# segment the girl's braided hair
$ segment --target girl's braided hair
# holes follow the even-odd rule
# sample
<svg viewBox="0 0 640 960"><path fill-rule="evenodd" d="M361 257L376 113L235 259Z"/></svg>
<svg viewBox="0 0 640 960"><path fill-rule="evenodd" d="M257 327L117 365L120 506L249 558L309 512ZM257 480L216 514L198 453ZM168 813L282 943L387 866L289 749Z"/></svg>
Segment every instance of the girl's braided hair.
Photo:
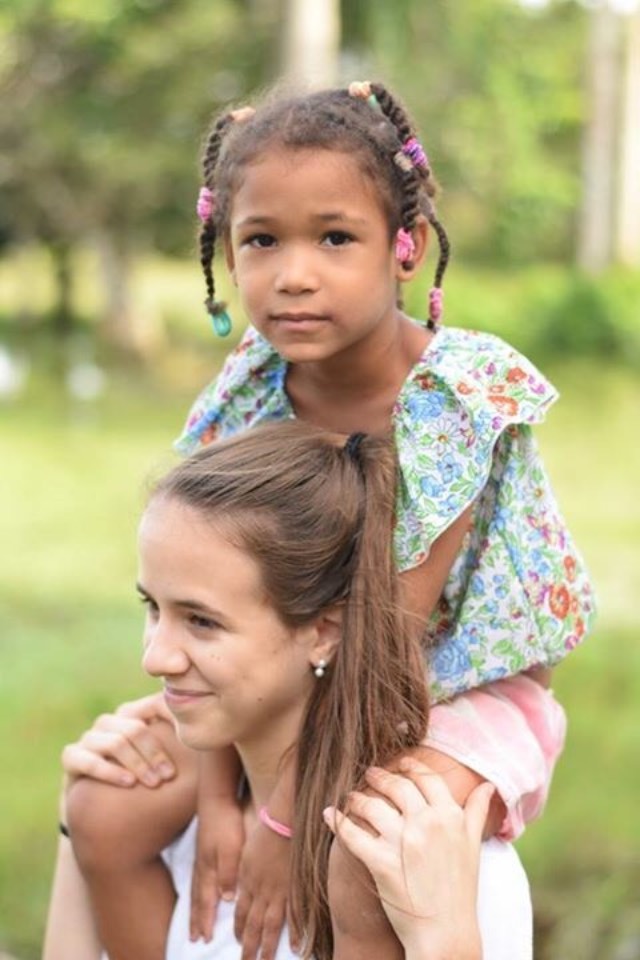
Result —
<svg viewBox="0 0 640 960"><path fill-rule="evenodd" d="M409 161L404 146L416 138L414 127L401 103L380 83L352 85L352 89L331 89L303 96L268 99L256 110L246 108L226 113L215 120L206 141L202 160L204 185L214 197L210 215L203 218L200 236L200 259L205 278L207 294L205 305L212 318L223 312L226 305L216 300L213 266L216 239L228 232L231 203L243 169L271 147L291 149L321 149L348 152L359 164L362 171L377 187L389 227L390 242L401 228L411 234L419 215L425 216L435 233L440 246L433 287L438 295L450 255L450 246L446 232L436 215L433 201L436 185L428 160L420 164ZM427 326L436 325L432 314Z"/></svg>

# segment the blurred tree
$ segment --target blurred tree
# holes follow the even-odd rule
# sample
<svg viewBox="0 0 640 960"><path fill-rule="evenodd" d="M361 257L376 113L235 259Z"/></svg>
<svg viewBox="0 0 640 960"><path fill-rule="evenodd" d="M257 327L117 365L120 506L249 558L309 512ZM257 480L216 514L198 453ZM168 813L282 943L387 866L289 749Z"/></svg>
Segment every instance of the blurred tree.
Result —
<svg viewBox="0 0 640 960"><path fill-rule="evenodd" d="M616 220L615 250L617 259L629 266L640 267L640 5L626 20L624 27L625 50L622 107L622 132L620 153L618 206Z"/></svg>
<svg viewBox="0 0 640 960"><path fill-rule="evenodd" d="M340 0L286 0L284 11L284 32L285 38L284 55L282 68L284 75L293 80L303 81L321 87L335 85L338 77L338 57L340 42Z"/></svg>
<svg viewBox="0 0 640 960"><path fill-rule="evenodd" d="M580 85L580 56L585 30L585 16L575 4L560 3L543 10L525 9L513 0L466 0L462 2L402 0L392 6L384 0L345 0L345 42L357 51L370 73L380 72L398 85L418 118L436 171L446 186L447 219L454 225L454 238L467 257L494 262L524 262L535 259L570 259L573 239L573 213L579 196L578 143L583 106Z"/></svg>
<svg viewBox="0 0 640 960"><path fill-rule="evenodd" d="M132 249L154 247L167 252L184 251L190 244L195 177L194 146L199 142L208 114L233 98L239 98L263 79L276 57L273 23L256 4L237 0L112 0L8 0L0 20L0 38L8 54L0 71L0 94L14 108L0 118L0 194L10 235L16 240L38 239L49 248L56 264L58 303L55 313L60 331L70 326L71 250L81 240L94 242L102 259L105 291L105 326L111 338L127 349L144 349L145 333L136 322L127 293L127 268Z"/></svg>

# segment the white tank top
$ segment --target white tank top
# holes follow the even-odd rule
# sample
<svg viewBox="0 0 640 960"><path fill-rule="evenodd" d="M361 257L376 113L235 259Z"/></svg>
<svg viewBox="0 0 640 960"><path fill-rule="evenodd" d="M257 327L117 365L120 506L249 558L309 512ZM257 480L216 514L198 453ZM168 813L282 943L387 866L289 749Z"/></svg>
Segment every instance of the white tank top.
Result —
<svg viewBox="0 0 640 960"><path fill-rule="evenodd" d="M483 960L532 960L532 909L528 881L516 851L510 844L493 839L482 844L479 879L478 916L483 948ZM183 834L165 852L164 856L172 874L178 897L171 924L167 945L166 960L239 960L242 951L233 934L233 903L219 903L213 942L189 942L188 933L191 873L194 856L196 824L195 819ZM281 936L275 960L299 960L289 947L286 929Z"/></svg>

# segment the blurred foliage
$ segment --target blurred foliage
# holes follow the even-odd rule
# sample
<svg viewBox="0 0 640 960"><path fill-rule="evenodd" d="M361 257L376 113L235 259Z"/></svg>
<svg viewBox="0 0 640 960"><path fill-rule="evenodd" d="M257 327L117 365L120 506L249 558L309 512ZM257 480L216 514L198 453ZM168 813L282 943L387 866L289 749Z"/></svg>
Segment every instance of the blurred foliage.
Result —
<svg viewBox="0 0 640 960"><path fill-rule="evenodd" d="M209 115L230 101L242 100L278 73L280 0L133 0L100 0L87 4L70 0L5 0L0 17L0 37L4 54L0 71L0 93L12 107L0 120L2 238L6 242L37 238L46 243L73 244L105 229L127 244L184 253L191 243L193 198L197 180L195 157ZM577 145L584 108L579 77L586 14L574 4L555 3L542 13L524 9L511 0L466 0L456 3L401 0L397 3L344 0L344 71L362 70L389 77L415 110L437 171L448 188L447 210L459 247L477 260L522 262L534 258L569 257L578 184Z"/></svg>
<svg viewBox="0 0 640 960"><path fill-rule="evenodd" d="M468 258L487 262L520 263L543 259L571 259L575 211L579 195L579 141L586 106L581 81L587 21L585 12L575 3L556 2L544 10L527 9L513 0L465 0L461 2L402 0L397 3L357 1L347 22L367 65L389 75L416 115L435 170L446 189L446 222L451 223L455 246ZM366 54L375 49L375 60Z"/></svg>

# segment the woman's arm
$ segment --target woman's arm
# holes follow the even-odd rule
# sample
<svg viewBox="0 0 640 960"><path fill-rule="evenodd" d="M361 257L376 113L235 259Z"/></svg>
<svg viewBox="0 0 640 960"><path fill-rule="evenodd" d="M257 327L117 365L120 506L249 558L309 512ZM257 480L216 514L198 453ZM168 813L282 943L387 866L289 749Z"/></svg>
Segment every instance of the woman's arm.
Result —
<svg viewBox="0 0 640 960"><path fill-rule="evenodd" d="M153 722L143 738L144 752L135 751L141 737L137 733L132 744L130 718L112 716L100 720L100 737L96 740L87 734L63 753L65 768L73 780L67 794L68 825L76 858L88 887L99 936L112 960L162 960L175 897L171 878L160 856L161 851L187 824L195 812L197 776L196 754L178 742L172 725L164 721ZM137 775L152 768L157 757L170 758L174 768L174 776L156 789L148 789L138 780L127 789L79 775L90 770L92 758L118 768L117 756L126 756L129 763L133 763L132 748L137 754L135 761ZM103 775L109 775L107 768L99 766Z"/></svg>
<svg viewBox="0 0 640 960"><path fill-rule="evenodd" d="M476 906L480 842L492 788L485 785L476 790L463 811L454 801L443 780L424 765L410 760L402 761L404 776L373 769L367 777L376 794L352 793L348 811L357 817L357 823L330 807L326 812L327 823L340 839L332 849L329 880L329 893L333 922L336 960L343 958L386 960L403 957L409 960L479 960L482 956Z"/></svg>
<svg viewBox="0 0 640 960"><path fill-rule="evenodd" d="M43 949L42 960L100 960L101 948L91 906L88 890L74 855L70 840L65 836L61 836L58 845L55 868Z"/></svg>

